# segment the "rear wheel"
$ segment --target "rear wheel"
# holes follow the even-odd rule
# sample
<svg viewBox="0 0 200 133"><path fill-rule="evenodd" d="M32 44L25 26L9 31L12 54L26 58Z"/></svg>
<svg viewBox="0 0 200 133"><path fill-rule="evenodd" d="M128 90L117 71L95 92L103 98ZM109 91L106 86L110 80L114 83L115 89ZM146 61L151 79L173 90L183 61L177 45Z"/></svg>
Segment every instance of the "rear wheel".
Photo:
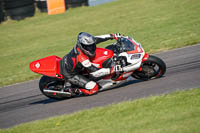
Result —
<svg viewBox="0 0 200 133"><path fill-rule="evenodd" d="M47 1L45 0L40 0L36 1L36 4L38 8L40 11L41 12L48 12L47 3Z"/></svg>
<svg viewBox="0 0 200 133"><path fill-rule="evenodd" d="M35 6L32 4L33 5L29 5L21 7L11 9L7 9L6 11L8 16L10 16L11 19L16 20L21 20L27 18L25 17L30 17L34 16L35 10Z"/></svg>
<svg viewBox="0 0 200 133"><path fill-rule="evenodd" d="M60 80L56 78L46 76L42 76L40 80L39 85L40 90L42 93L43 94L49 98L60 100L66 99L67 98L71 96L69 93L61 91L63 90L63 86L64 82L63 80Z"/></svg>
<svg viewBox="0 0 200 133"><path fill-rule="evenodd" d="M4 21L5 20L5 16L2 5L2 2L0 0L0 23Z"/></svg>
<svg viewBox="0 0 200 133"><path fill-rule="evenodd" d="M137 79L142 80L147 80L156 78L160 78L161 77L165 74L166 70L166 65L164 61L159 58L155 56L150 55L148 59L144 62L143 61L142 67L142 71L138 71L138 70L133 73L132 76Z"/></svg>

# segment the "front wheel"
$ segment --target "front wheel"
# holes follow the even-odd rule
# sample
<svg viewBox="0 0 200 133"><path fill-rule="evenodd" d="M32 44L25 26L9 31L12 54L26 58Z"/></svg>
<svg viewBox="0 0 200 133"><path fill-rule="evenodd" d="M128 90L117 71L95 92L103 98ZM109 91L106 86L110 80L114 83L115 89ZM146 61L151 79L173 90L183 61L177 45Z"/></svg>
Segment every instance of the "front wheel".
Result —
<svg viewBox="0 0 200 133"><path fill-rule="evenodd" d="M151 55L150 55L148 59L144 62L143 61L141 68L142 66L142 71L140 71L136 70L132 75L132 77L133 77L140 80L147 80L156 78L160 78L161 77L165 74L166 70L166 66L165 62L161 59L155 56Z"/></svg>

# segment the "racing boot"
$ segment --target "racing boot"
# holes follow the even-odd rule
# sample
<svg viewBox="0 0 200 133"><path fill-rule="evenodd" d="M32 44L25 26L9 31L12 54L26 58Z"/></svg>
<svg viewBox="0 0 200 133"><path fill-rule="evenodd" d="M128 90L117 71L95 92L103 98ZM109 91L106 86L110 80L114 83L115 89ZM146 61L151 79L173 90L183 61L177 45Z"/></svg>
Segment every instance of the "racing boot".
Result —
<svg viewBox="0 0 200 133"><path fill-rule="evenodd" d="M64 83L64 86L63 91L68 92L72 91L71 90L71 83L67 81Z"/></svg>
<svg viewBox="0 0 200 133"><path fill-rule="evenodd" d="M65 82L64 86L63 91L71 93L72 96L79 95L81 94L81 91L77 88L73 87L71 83L67 81L68 82Z"/></svg>

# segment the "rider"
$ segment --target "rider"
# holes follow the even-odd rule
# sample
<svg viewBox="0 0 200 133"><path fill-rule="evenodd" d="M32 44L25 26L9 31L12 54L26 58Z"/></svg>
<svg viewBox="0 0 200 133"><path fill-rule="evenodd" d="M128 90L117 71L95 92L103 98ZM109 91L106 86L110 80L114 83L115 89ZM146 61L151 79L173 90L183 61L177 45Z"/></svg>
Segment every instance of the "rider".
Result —
<svg viewBox="0 0 200 133"><path fill-rule="evenodd" d="M109 34L97 36L93 36L90 34L85 32L81 32L78 36L77 43L74 47L68 54L64 56L60 63L60 72L63 76L68 82L66 83L70 84L70 83L78 86L82 88L81 92L87 95L91 95L97 93L99 89L97 83L91 80L80 74L80 72L81 72L85 69L89 72L91 77L96 78L104 76L114 72L114 68L101 68L101 69L96 67L90 62L90 58L94 57L95 56L96 48L96 44L109 40L113 39L117 40L121 37L119 33L113 34Z"/></svg>

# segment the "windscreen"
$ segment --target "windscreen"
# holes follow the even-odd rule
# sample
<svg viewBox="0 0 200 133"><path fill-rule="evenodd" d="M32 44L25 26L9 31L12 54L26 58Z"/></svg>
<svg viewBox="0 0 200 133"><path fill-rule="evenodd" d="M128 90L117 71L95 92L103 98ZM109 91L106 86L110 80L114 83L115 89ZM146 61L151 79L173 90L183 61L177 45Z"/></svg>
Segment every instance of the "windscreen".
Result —
<svg viewBox="0 0 200 133"><path fill-rule="evenodd" d="M131 39L125 38L121 38L122 49L124 52L131 51L135 50L136 48L134 44L129 40Z"/></svg>

